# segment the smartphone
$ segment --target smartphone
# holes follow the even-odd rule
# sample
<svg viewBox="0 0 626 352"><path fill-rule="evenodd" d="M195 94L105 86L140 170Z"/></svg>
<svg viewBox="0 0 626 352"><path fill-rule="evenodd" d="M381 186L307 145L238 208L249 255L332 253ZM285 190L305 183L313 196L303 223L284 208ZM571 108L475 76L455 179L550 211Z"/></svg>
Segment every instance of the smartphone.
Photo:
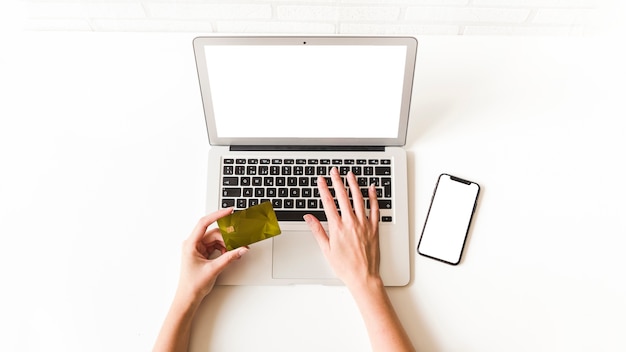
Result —
<svg viewBox="0 0 626 352"><path fill-rule="evenodd" d="M476 183L444 173L440 175L436 184L417 250L419 254L453 265L459 264L461 259L471 221L476 207L480 186Z"/></svg>

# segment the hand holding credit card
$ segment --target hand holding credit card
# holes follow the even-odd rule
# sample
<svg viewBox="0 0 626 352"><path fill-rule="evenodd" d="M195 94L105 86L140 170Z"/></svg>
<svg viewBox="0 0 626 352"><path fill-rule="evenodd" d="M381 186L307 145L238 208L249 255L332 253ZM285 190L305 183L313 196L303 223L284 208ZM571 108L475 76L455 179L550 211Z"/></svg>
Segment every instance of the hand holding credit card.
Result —
<svg viewBox="0 0 626 352"><path fill-rule="evenodd" d="M276 215L270 202L265 202L237 212L217 220L217 223L221 233L227 250L231 250L239 247L246 246L253 243L279 235L281 232Z"/></svg>

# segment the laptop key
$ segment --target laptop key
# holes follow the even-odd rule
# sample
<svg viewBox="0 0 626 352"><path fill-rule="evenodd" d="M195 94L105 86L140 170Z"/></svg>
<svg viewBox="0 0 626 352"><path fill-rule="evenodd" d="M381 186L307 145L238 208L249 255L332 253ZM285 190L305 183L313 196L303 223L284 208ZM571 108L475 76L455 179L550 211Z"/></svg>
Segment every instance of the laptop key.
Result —
<svg viewBox="0 0 626 352"><path fill-rule="evenodd" d="M222 196L225 197L240 197L241 195L241 188L223 188L222 192Z"/></svg>
<svg viewBox="0 0 626 352"><path fill-rule="evenodd" d="M316 210L307 211L299 210L275 210L278 221L304 221L303 216L307 214L311 214L317 218L321 221L327 221L326 215L324 211Z"/></svg>
<svg viewBox="0 0 626 352"><path fill-rule="evenodd" d="M234 207L235 205L235 199L222 199L222 208Z"/></svg>
<svg viewBox="0 0 626 352"><path fill-rule="evenodd" d="M223 186L238 186L238 181L240 180L236 177L224 177L223 180Z"/></svg>
<svg viewBox="0 0 626 352"><path fill-rule="evenodd" d="M375 167L375 175L387 175L385 176L391 175L391 167L386 166L383 166L379 167Z"/></svg>
<svg viewBox="0 0 626 352"><path fill-rule="evenodd" d="M390 198L392 197L391 184L391 178L382 178L381 183L382 181L383 190L383 194L385 198Z"/></svg>
<svg viewBox="0 0 626 352"><path fill-rule="evenodd" d="M392 201L390 200L378 200L380 210L381 209L392 209Z"/></svg>

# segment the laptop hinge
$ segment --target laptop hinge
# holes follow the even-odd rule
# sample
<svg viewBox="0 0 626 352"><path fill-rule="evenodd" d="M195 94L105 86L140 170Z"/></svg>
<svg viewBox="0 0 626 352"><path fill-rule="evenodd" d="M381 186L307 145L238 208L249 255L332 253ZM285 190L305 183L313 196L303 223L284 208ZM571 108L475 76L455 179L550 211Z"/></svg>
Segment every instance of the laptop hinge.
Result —
<svg viewBox="0 0 626 352"><path fill-rule="evenodd" d="M287 145L283 146L257 145L230 145L230 151L366 151L368 152L375 151L385 152L385 146L309 146L293 145L289 146Z"/></svg>

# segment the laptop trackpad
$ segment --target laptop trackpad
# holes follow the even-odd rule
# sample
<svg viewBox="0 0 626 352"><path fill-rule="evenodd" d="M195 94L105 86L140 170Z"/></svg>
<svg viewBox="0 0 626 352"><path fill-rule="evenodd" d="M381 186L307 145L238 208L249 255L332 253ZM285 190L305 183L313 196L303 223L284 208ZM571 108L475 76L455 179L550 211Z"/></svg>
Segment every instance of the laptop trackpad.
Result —
<svg viewBox="0 0 626 352"><path fill-rule="evenodd" d="M273 262L272 277L280 279L323 279L336 278L321 251L318 244L313 235L310 231L289 231L273 238Z"/></svg>

